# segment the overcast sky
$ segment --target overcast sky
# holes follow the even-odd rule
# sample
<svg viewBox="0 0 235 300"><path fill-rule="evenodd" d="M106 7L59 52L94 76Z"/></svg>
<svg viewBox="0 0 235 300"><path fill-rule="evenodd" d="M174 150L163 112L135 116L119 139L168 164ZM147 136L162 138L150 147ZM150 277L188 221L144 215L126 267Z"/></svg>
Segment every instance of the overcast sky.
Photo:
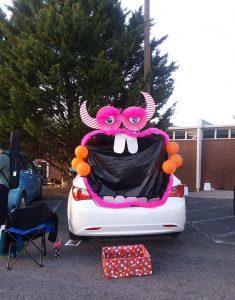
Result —
<svg viewBox="0 0 235 300"><path fill-rule="evenodd" d="M216 125L229 124L235 124L235 119L231 116L235 115L235 78L234 74L235 66L235 0L150 0L150 14L155 22L151 35L159 38L168 34L168 39L161 48L162 53L168 52L170 60L176 61L180 66L178 71L174 74L175 82L175 89L173 94L169 101L169 105L178 100L176 113L172 118L173 124L181 126L196 125L198 119L202 118ZM122 0L123 6L133 10L144 4L144 0ZM10 2L10 0L0 0L0 6Z"/></svg>

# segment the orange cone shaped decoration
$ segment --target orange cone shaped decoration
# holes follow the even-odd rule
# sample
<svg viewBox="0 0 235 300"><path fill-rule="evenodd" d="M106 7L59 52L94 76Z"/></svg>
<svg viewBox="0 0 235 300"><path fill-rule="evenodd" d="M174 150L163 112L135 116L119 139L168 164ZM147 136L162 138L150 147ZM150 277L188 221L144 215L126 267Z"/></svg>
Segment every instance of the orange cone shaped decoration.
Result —
<svg viewBox="0 0 235 300"><path fill-rule="evenodd" d="M171 155L174 154L178 153L179 149L179 147L178 143L174 142L170 142L166 144L166 149L167 153Z"/></svg>
<svg viewBox="0 0 235 300"><path fill-rule="evenodd" d="M90 174L91 169L89 164L85 162L80 162L82 163L79 163L76 169L77 173L81 176L84 177Z"/></svg>
<svg viewBox="0 0 235 300"><path fill-rule="evenodd" d="M82 158L82 159L87 157L88 155L88 151L87 147L83 146L79 145L81 146L78 146L75 150L75 154L78 158Z"/></svg>
<svg viewBox="0 0 235 300"><path fill-rule="evenodd" d="M71 163L72 166L75 170L77 166L77 165L82 162L83 162L83 159L77 157L73 159Z"/></svg>
<svg viewBox="0 0 235 300"><path fill-rule="evenodd" d="M181 156L178 154L175 154L171 155L169 159L173 161L176 165L176 167L180 167L183 163L183 159L182 156Z"/></svg>
<svg viewBox="0 0 235 300"><path fill-rule="evenodd" d="M164 162L162 166L163 171L167 174L171 174L175 172L176 170L176 163L175 165L174 161L170 160L168 160Z"/></svg>

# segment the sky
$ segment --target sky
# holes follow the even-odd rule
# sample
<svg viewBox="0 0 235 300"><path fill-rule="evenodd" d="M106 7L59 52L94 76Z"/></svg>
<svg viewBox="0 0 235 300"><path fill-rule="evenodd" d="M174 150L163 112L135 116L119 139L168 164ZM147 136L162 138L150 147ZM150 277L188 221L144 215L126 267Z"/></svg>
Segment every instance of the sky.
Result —
<svg viewBox="0 0 235 300"><path fill-rule="evenodd" d="M175 85L174 91L168 102L167 106L171 106L175 102L177 102L176 112L171 120L176 126L193 126L198 124L198 119L203 119L215 125L222 125L235 124L235 83L235 78L234 74L235 68L235 20L234 16L235 6L235 0L150 0L150 16L154 21L155 24L151 31L151 37L160 38L165 35L169 35L167 39L162 45L160 49L162 54L168 53L169 57L169 61L176 61L180 68L174 73ZM144 4L144 0L121 0L123 7L133 10ZM9 4L11 0L0 0L0 7L4 9L4 4Z"/></svg>

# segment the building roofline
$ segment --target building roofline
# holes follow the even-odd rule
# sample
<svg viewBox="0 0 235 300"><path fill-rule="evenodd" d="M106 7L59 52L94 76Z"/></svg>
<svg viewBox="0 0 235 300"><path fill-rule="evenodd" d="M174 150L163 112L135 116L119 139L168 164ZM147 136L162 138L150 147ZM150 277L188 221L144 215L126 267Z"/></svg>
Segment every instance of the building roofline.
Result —
<svg viewBox="0 0 235 300"><path fill-rule="evenodd" d="M211 125L195 126L187 126L183 127L173 126L169 127L168 130L183 130L196 129L200 128L211 129L222 129L226 128L231 129L235 129L235 124L230 124L228 125Z"/></svg>

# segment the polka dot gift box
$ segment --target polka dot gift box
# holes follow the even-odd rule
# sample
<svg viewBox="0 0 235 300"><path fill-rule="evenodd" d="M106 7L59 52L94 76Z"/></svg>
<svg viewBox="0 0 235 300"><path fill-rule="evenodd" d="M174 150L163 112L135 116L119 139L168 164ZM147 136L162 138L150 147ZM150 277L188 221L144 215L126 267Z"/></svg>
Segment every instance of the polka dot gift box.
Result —
<svg viewBox="0 0 235 300"><path fill-rule="evenodd" d="M103 247L102 250L102 262L105 276L110 279L116 278L135 277L143 276L148 275L152 275L152 268L151 257L147 250L143 244L136 245L117 246Z"/></svg>

